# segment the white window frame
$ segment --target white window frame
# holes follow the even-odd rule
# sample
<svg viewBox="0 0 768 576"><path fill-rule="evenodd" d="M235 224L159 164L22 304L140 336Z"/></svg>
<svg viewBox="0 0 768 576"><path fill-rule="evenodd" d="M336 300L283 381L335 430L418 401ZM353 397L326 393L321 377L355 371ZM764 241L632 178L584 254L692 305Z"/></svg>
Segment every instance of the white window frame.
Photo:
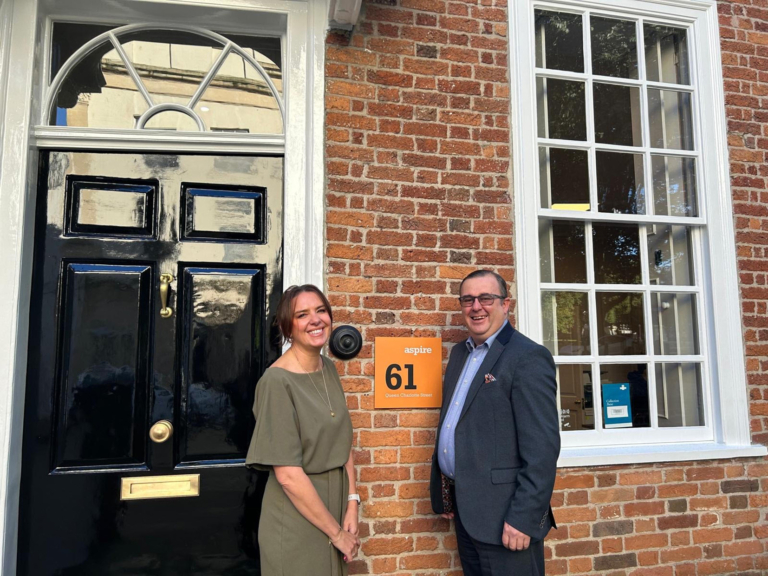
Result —
<svg viewBox="0 0 768 576"><path fill-rule="evenodd" d="M101 0L0 0L0 247L0 449L0 538L2 545L0 576L15 574L22 438L35 214L37 160L40 150L53 148L84 149L257 154L284 153L283 284L309 283L324 286L324 71L325 37L328 26L327 2L321 0L124 0L118 3ZM250 35L269 34L283 38L283 95L286 107L285 137L273 138L240 134L81 129L47 126L41 113L48 79L48 48L54 20L122 25L136 22L199 25L218 31Z"/></svg>
<svg viewBox="0 0 768 576"><path fill-rule="evenodd" d="M680 429L672 428L562 432L562 449L559 466L574 466L707 459L766 455L766 447L751 444L748 399L729 173L724 94L716 1L708 0L522 0L510 3L511 80L516 247L518 267L518 324L521 330L537 341L543 341L539 249L539 215L567 220L567 211L540 209L536 97L534 8L575 12L594 11L606 16L648 20L687 28L692 82L696 92L693 100L694 138L700 158L697 166L699 217L684 220L692 229L698 301L702 355L707 359L702 367L705 402L711 409L704 414L708 427ZM634 223L680 221L676 218L633 215L618 219ZM617 220L616 215L605 215L592 211L587 218L593 221ZM655 405L655 390L649 390L649 402ZM650 310L645 311L647 325L651 323ZM653 341L646 338L650 357ZM593 112L587 103L587 123ZM588 43L589 29L582 31ZM567 363L584 363L575 358Z"/></svg>

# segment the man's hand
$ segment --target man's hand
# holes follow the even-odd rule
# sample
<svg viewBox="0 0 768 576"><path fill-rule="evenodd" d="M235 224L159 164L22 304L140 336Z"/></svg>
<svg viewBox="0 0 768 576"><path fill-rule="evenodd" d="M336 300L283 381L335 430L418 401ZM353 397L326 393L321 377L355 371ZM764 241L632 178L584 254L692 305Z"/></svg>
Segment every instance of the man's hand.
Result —
<svg viewBox="0 0 768 576"><path fill-rule="evenodd" d="M452 512L448 513L444 513L440 514L441 517L446 519L451 520L454 518L454 513Z"/></svg>
<svg viewBox="0 0 768 576"><path fill-rule="evenodd" d="M530 537L511 526L505 522L503 527L502 542L505 547L511 550L515 551L528 549L530 544Z"/></svg>

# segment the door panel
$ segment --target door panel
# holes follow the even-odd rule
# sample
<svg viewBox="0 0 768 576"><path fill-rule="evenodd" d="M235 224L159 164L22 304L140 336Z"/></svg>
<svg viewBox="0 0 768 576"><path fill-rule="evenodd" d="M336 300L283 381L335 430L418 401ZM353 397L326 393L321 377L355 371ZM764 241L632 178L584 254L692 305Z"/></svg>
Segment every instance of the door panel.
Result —
<svg viewBox="0 0 768 576"><path fill-rule="evenodd" d="M270 327L282 289L282 158L63 152L41 154L23 448L18 574L31 576L76 575L226 575L259 574L257 528L265 478L243 467L253 423L251 411L256 380L279 353ZM122 479L199 473L200 496L162 499L120 500ZM171 440L159 443L149 440L150 427L163 419L173 424Z"/></svg>
<svg viewBox="0 0 768 576"><path fill-rule="evenodd" d="M263 372L260 358L252 352L260 347L264 337L261 324L264 313L262 282L264 273L258 269L241 269L214 267L196 267L183 269L181 293L184 326L181 346L182 386L182 407L180 416L183 423L180 439L180 461L187 462L245 458L250 440L253 381Z"/></svg>
<svg viewBox="0 0 768 576"><path fill-rule="evenodd" d="M58 398L56 416L54 469L78 467L144 463L147 405L146 394L150 377L148 367L151 320L150 299L151 266L67 263L63 278L61 346L56 355L62 360L53 392Z"/></svg>

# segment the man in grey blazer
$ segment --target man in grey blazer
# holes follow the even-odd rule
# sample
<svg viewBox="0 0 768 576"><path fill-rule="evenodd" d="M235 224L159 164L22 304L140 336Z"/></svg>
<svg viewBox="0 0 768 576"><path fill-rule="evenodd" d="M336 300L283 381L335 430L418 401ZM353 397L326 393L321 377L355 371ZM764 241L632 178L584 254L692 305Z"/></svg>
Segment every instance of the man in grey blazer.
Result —
<svg viewBox="0 0 768 576"><path fill-rule="evenodd" d="M459 300L469 339L452 347L444 379L443 398L430 483L432 507L436 513L455 520L459 553L465 576L544 575L543 539L555 523L550 506L560 446L554 361L548 351L512 328L507 319L510 302L505 281L495 272L479 269L462 280Z"/></svg>

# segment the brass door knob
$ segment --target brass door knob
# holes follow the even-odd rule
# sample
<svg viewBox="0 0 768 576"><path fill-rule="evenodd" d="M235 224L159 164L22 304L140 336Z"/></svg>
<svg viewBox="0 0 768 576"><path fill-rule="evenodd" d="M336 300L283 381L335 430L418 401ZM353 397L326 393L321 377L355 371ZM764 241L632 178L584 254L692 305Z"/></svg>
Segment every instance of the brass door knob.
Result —
<svg viewBox="0 0 768 576"><path fill-rule="evenodd" d="M149 434L151 440L156 443L162 443L168 440L173 435L173 427L170 421L164 420L160 420L151 427Z"/></svg>

